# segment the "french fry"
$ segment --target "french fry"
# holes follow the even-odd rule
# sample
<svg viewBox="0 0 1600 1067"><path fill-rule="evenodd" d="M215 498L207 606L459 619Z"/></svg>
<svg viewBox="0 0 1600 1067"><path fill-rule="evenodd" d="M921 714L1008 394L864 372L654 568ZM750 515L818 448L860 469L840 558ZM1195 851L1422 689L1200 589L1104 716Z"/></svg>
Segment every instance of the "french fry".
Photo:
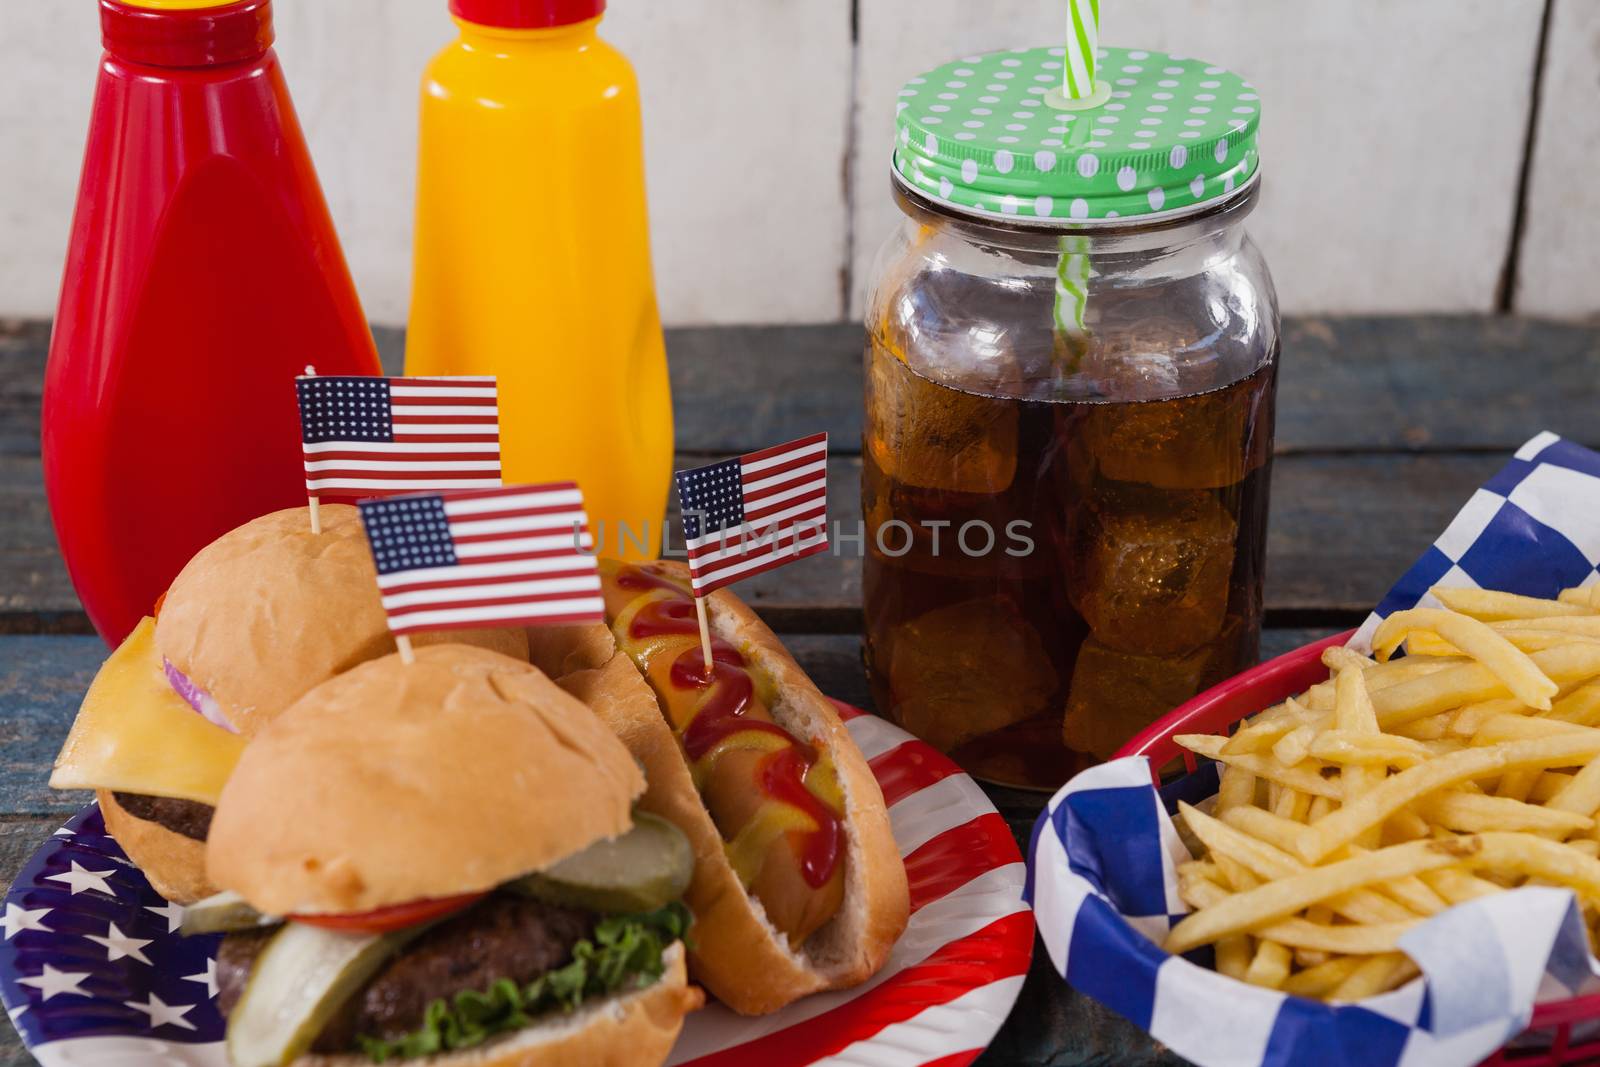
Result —
<svg viewBox="0 0 1600 1067"><path fill-rule="evenodd" d="M1220 780L1215 811L1219 816L1230 808L1253 803L1257 778L1252 774L1234 765L1225 765Z"/></svg>
<svg viewBox="0 0 1600 1067"><path fill-rule="evenodd" d="M1350 976L1364 961L1366 957L1354 956L1336 958L1318 966L1314 966L1289 977L1282 986L1283 991L1295 995L1310 997L1325 997Z"/></svg>
<svg viewBox="0 0 1600 1067"><path fill-rule="evenodd" d="M1537 710L1548 710L1560 686L1544 674L1529 656L1514 645L1503 635L1482 622L1464 615L1435 609L1419 608L1392 613L1378 628L1373 638L1376 657L1385 662L1412 630L1422 630L1435 634L1486 668L1505 685L1512 695Z"/></svg>
<svg viewBox="0 0 1600 1067"><path fill-rule="evenodd" d="M1244 864L1225 853L1216 853L1212 856L1227 887L1233 891L1243 891L1254 888L1262 882Z"/></svg>
<svg viewBox="0 0 1600 1067"><path fill-rule="evenodd" d="M1273 745L1271 750L1273 758L1286 767L1293 767L1306 758L1310 741L1318 734L1316 728L1309 724L1303 724L1288 732Z"/></svg>
<svg viewBox="0 0 1600 1067"><path fill-rule="evenodd" d="M1447 711L1411 722L1393 726L1389 732L1391 736L1398 736L1416 740L1435 740L1445 737L1450 731L1457 714L1451 711Z"/></svg>
<svg viewBox="0 0 1600 1067"><path fill-rule="evenodd" d="M1536 629L1526 628L1514 630L1499 629L1504 623L1491 624L1494 629L1516 648L1523 652L1534 652L1576 642L1591 642L1600 640L1600 636L1593 636L1577 631L1565 629ZM1408 635L1405 642L1408 654L1459 655L1461 651L1447 641L1431 633L1419 631ZM1600 621L1598 617L1580 617L1586 621L1592 618Z"/></svg>
<svg viewBox="0 0 1600 1067"><path fill-rule="evenodd" d="M1494 792L1494 797L1518 802L1525 801L1542 771L1538 769L1523 769L1509 772L1501 778Z"/></svg>
<svg viewBox="0 0 1600 1067"><path fill-rule="evenodd" d="M1600 757L1587 763L1580 771L1562 784L1559 789L1544 802L1546 810L1589 816L1593 823L1593 816L1600 811Z"/></svg>
<svg viewBox="0 0 1600 1067"><path fill-rule="evenodd" d="M1432 830L1427 822L1410 809L1401 809L1385 820L1380 838L1384 844L1394 844L1426 838L1432 836Z"/></svg>
<svg viewBox="0 0 1600 1067"><path fill-rule="evenodd" d="M1440 791L1416 801L1416 812L1429 821L1458 831L1473 833L1493 830L1571 832L1593 828L1594 822L1592 818L1564 810L1557 810L1502 797L1453 791Z"/></svg>
<svg viewBox="0 0 1600 1067"><path fill-rule="evenodd" d="M1392 989L1417 974L1416 966L1409 958L1398 954L1387 954L1368 958L1328 995L1328 1000L1337 1002L1361 1000Z"/></svg>
<svg viewBox="0 0 1600 1067"><path fill-rule="evenodd" d="M1556 701L1550 711L1542 715L1547 718L1588 726L1600 725L1600 683L1591 683L1580 687ZM1600 615L1595 618L1600 621Z"/></svg>
<svg viewBox="0 0 1600 1067"><path fill-rule="evenodd" d="M1248 936L1241 935L1223 939L1217 943L1214 950L1216 968L1219 973L1243 981L1253 954Z"/></svg>
<svg viewBox="0 0 1600 1067"><path fill-rule="evenodd" d="M1359 923L1337 926L1304 918L1290 918L1263 928L1255 933L1264 941L1274 942L1291 948L1322 952L1369 955L1393 950L1400 936L1423 920L1419 917L1411 917L1399 921L1365 924ZM1197 908L1214 907L1231 894L1210 881L1201 881L1192 886L1190 896L1185 897L1186 902ZM1440 897L1434 911L1443 910L1445 903Z"/></svg>
<svg viewBox="0 0 1600 1067"><path fill-rule="evenodd" d="M1508 636L1519 631L1563 632L1591 637L1600 638L1600 614L1557 616L1533 619L1518 619L1497 621L1490 624L1492 628Z"/></svg>
<svg viewBox="0 0 1600 1067"><path fill-rule="evenodd" d="M1274 813L1285 819L1298 824L1303 824L1307 821L1306 817L1311 799L1310 795L1286 787L1281 790L1273 809Z"/></svg>
<svg viewBox="0 0 1600 1067"><path fill-rule="evenodd" d="M1374 733L1362 734L1339 729L1317 733L1308 746L1308 755L1325 762L1344 765L1343 781L1345 800L1365 790L1358 786L1353 794L1350 770L1357 767L1376 767L1380 769L1390 765L1408 767L1424 761L1432 754L1427 747L1413 740L1392 735Z"/></svg>
<svg viewBox="0 0 1600 1067"><path fill-rule="evenodd" d="M1529 796L1529 802L1546 804L1572 782L1576 775L1558 771L1546 771L1541 774Z"/></svg>
<svg viewBox="0 0 1600 1067"><path fill-rule="evenodd" d="M1263 713L1228 739L1223 751L1229 754L1246 754L1264 751L1273 747L1279 740L1302 724L1319 722L1322 716L1291 698L1280 705Z"/></svg>
<svg viewBox="0 0 1600 1067"><path fill-rule="evenodd" d="M1346 669L1366 670L1376 666L1376 661L1345 646L1331 646L1323 650L1320 661L1334 676Z"/></svg>
<svg viewBox="0 0 1600 1067"><path fill-rule="evenodd" d="M1471 743L1476 746L1491 745L1514 740L1523 740L1561 736L1570 736L1587 732L1600 735L1600 730L1563 721L1549 719L1541 716L1524 716L1512 714L1494 716L1484 721L1472 736Z"/></svg>
<svg viewBox="0 0 1600 1067"><path fill-rule="evenodd" d="M1519 700L1509 697L1490 700L1467 705L1456 712L1451 723L1450 732L1455 735L1470 738L1487 720L1503 715L1533 715L1533 710Z"/></svg>
<svg viewBox="0 0 1600 1067"><path fill-rule="evenodd" d="M1365 681L1365 672L1346 669L1339 672L1335 679L1335 699L1334 726L1336 732L1357 737L1368 735L1377 736L1379 731L1375 713ZM1341 802L1353 801L1368 792L1374 783L1383 780L1387 767L1368 768L1358 764L1343 767L1340 773ZM1381 826L1357 837L1361 844L1372 847L1380 844Z"/></svg>
<svg viewBox="0 0 1600 1067"><path fill-rule="evenodd" d="M1336 807L1335 802L1326 797L1318 796L1312 798L1307 814L1307 822L1313 822L1318 820Z"/></svg>
<svg viewBox="0 0 1600 1067"><path fill-rule="evenodd" d="M1445 910L1450 904L1416 875L1395 879L1382 889L1384 893L1419 915L1430 916Z"/></svg>
<svg viewBox="0 0 1600 1067"><path fill-rule="evenodd" d="M1287 919L1263 929L1262 935L1286 946L1345 955L1367 955L1395 950L1399 937L1424 920L1419 917L1392 923L1367 924L1326 925L1299 918Z"/></svg>
<svg viewBox="0 0 1600 1067"><path fill-rule="evenodd" d="M1562 590L1557 601L1563 605L1588 608L1592 611L1600 610L1600 586L1593 585L1582 587L1576 587Z"/></svg>
<svg viewBox="0 0 1600 1067"><path fill-rule="evenodd" d="M1192 752L1242 769L1267 781L1312 795L1339 799L1341 792L1338 782L1323 777L1318 770L1302 763L1292 767L1285 767L1269 757L1254 753L1241 755L1224 754L1223 749L1226 739L1214 735L1192 734L1175 736L1174 741Z"/></svg>
<svg viewBox="0 0 1600 1067"><path fill-rule="evenodd" d="M1281 869L1291 871L1304 866L1293 858L1295 847L1302 825L1280 817L1270 811L1254 806L1242 806L1231 810L1224 815L1223 820L1228 826L1238 829L1249 836L1282 852L1290 862ZM1223 847L1207 842L1207 847L1214 850ZM1265 877L1282 877L1282 872Z"/></svg>
<svg viewBox="0 0 1600 1067"><path fill-rule="evenodd" d="M1428 591L1449 609L1485 622L1589 614L1593 613L1585 603L1571 603L1563 599L1554 601L1489 590L1435 586Z"/></svg>
<svg viewBox="0 0 1600 1067"><path fill-rule="evenodd" d="M1452 904L1460 904L1484 896L1497 894L1503 891L1499 886L1476 876L1469 872L1453 868L1446 868L1421 874L1420 878L1441 896Z"/></svg>
<svg viewBox="0 0 1600 1067"><path fill-rule="evenodd" d="M1466 662L1371 692L1380 726L1385 730L1467 704L1512 695L1503 683L1483 664ZM1546 678L1561 686L1583 682L1600 675L1600 645L1575 644L1533 653L1528 657Z"/></svg>
<svg viewBox="0 0 1600 1067"><path fill-rule="evenodd" d="M1585 731L1575 734L1509 742L1452 753L1401 772L1376 785L1363 796L1346 804L1300 832L1297 851L1302 859L1313 864L1340 846L1346 844L1417 798L1462 781L1523 768L1541 769L1586 763L1600 754L1600 731Z"/></svg>
<svg viewBox="0 0 1600 1067"><path fill-rule="evenodd" d="M1279 879L1308 869L1290 854L1234 824L1267 828L1277 823L1285 823L1293 833L1300 829L1297 825L1278 818L1263 809L1248 807L1233 809L1228 813L1229 824L1221 824L1202 813L1197 819L1188 816L1188 809L1180 805L1191 828L1212 852L1227 852L1239 859L1256 874L1264 879ZM1374 923L1403 921L1414 915L1404 906L1371 890L1361 889L1345 896L1336 897L1324 902L1334 911L1358 923Z"/></svg>
<svg viewBox="0 0 1600 1067"><path fill-rule="evenodd" d="M1471 846L1460 846L1455 842L1419 841L1385 848L1267 882L1252 891L1233 895L1183 919L1170 930L1164 946L1169 953L1180 954L1232 934L1252 931L1289 917L1308 906L1361 888L1442 867L1459 865ZM1460 842L1477 842L1480 838L1462 838Z"/></svg>
<svg viewBox="0 0 1600 1067"><path fill-rule="evenodd" d="M1255 954L1247 969L1244 980L1250 984L1273 989L1279 989L1288 976L1291 960L1291 951L1283 945L1264 938L1258 942Z"/></svg>
<svg viewBox="0 0 1600 1067"><path fill-rule="evenodd" d="M1567 887L1593 902L1600 899L1600 860L1585 856L1564 844L1521 833L1494 832L1442 841L1416 841L1359 855L1270 882L1247 892L1235 894L1213 906L1187 916L1169 931L1166 949L1176 955L1228 935L1267 926L1312 904L1373 884L1445 867L1458 866L1538 879Z"/></svg>

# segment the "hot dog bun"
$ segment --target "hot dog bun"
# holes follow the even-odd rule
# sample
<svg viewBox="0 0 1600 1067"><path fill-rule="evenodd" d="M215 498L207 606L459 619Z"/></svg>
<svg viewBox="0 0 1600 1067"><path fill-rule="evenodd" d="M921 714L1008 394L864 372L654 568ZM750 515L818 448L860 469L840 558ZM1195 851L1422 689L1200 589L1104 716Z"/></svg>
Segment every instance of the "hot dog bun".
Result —
<svg viewBox="0 0 1600 1067"><path fill-rule="evenodd" d="M844 795L845 881L843 903L831 919L795 950L741 883L729 861L724 840L695 787L689 765L652 688L604 626L553 628L530 634L534 662L556 676L560 684L594 709L644 766L648 785L639 807L673 821L689 837L696 854L696 873L685 899L696 916L690 962L692 976L732 1009L743 1014L765 1014L813 992L857 986L879 970L905 926L909 910L907 882L880 788L836 712L766 626L735 595L719 590L707 599L712 633L733 645L773 686L777 695L770 709L777 724L831 753ZM680 565L660 563L650 565L687 581L687 570Z"/></svg>

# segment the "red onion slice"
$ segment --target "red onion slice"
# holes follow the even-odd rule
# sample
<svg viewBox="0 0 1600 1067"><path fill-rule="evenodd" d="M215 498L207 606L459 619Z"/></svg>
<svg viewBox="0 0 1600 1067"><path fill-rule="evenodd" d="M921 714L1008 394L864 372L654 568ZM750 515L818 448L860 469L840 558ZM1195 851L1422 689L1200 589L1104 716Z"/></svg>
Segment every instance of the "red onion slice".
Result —
<svg viewBox="0 0 1600 1067"><path fill-rule="evenodd" d="M216 699L181 672L167 659L163 657L164 672L173 690L198 713L208 721L232 733L239 733L238 729L230 722Z"/></svg>

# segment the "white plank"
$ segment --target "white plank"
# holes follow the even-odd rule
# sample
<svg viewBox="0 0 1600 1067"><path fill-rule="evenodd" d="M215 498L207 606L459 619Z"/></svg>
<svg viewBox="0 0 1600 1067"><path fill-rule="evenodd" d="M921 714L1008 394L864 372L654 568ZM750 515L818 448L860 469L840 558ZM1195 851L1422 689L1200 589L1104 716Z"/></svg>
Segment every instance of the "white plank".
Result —
<svg viewBox="0 0 1600 1067"><path fill-rule="evenodd" d="M1542 99L1532 158L1528 201L1515 296L1517 311L1559 317L1600 314L1600 132L1600 5L1590 0L1555 0L1543 76Z"/></svg>
<svg viewBox="0 0 1600 1067"><path fill-rule="evenodd" d="M0 316L50 317L55 311L72 212L76 197L100 48L98 12L94 3L32 3L27 0L0 0L0 69L6 71L7 90L0 94L0 243Z"/></svg>
<svg viewBox="0 0 1600 1067"><path fill-rule="evenodd" d="M636 62L643 98L656 279L665 315L674 324L837 321L843 314L841 285L847 218L843 168L850 125L850 0L616 0L602 28Z"/></svg>
<svg viewBox="0 0 1600 1067"><path fill-rule="evenodd" d="M398 4L384 0L341 0L334 4L314 0L275 0L276 49L367 318L386 325L403 325L409 308L420 73L432 55L455 37L445 4L427 0Z"/></svg>
<svg viewBox="0 0 1600 1067"><path fill-rule="evenodd" d="M738 3L715 0L631 1L615 3L600 31L634 61L642 86L656 276L664 316L670 324L833 321L842 315L841 277L847 220L842 174L850 105L850 0ZM418 84L426 60L454 36L444 0L277 0L278 53L368 317L385 324L403 324L409 299ZM0 97L0 126L7 140L0 154L0 314L46 316L54 311L99 51L98 23L93 3L0 0L0 58L11 85Z"/></svg>
<svg viewBox="0 0 1600 1067"><path fill-rule="evenodd" d="M1264 199L1249 227L1273 268L1284 310L1295 312L1485 311L1491 309L1510 234L1542 0L1355 0L1335 5L1228 0L1120 0L1103 8L1102 42L1176 51L1213 60L1254 81L1263 96ZM859 315L872 258L898 216L886 187L896 91L907 78L959 54L1002 47L1056 43L1062 32L1060 6L1025 0L923 0L912 15L898 0L862 0L852 310Z"/></svg>

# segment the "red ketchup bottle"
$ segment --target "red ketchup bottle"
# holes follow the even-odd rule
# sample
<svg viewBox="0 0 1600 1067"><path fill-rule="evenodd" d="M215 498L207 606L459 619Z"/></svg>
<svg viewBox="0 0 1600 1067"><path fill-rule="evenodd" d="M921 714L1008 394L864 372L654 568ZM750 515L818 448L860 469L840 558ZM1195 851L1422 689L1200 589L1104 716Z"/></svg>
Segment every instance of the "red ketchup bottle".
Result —
<svg viewBox="0 0 1600 1067"><path fill-rule="evenodd" d="M57 537L73 583L95 627L109 644L122 641L194 552L224 532L258 515L306 501L292 378L310 363L322 374L378 374L378 360L274 52L270 0L207 4L206 0L100 0L104 52L44 389L42 446L45 480Z"/></svg>

